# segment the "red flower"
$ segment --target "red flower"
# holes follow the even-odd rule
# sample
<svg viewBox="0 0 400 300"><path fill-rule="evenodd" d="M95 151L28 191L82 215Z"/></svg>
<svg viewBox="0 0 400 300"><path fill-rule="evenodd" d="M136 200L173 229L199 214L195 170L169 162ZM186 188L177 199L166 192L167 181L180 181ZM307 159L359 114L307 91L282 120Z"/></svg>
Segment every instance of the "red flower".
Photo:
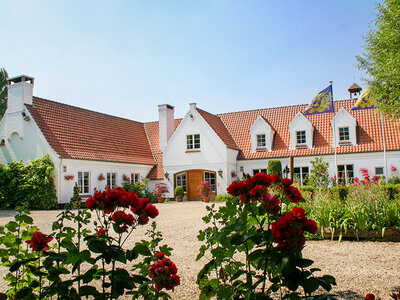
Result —
<svg viewBox="0 0 400 300"><path fill-rule="evenodd" d="M93 197L91 197L87 199L85 204L88 209L92 210L96 208L97 204L97 202L95 198Z"/></svg>
<svg viewBox="0 0 400 300"><path fill-rule="evenodd" d="M227 189L228 194L229 194L235 197L239 195L238 191L239 189L237 181L233 181L229 186Z"/></svg>
<svg viewBox="0 0 400 300"><path fill-rule="evenodd" d="M278 213L280 209L280 202L276 195L272 196L268 193L263 197L261 199L262 203L263 202L266 212L270 214L274 214L274 215Z"/></svg>
<svg viewBox="0 0 400 300"><path fill-rule="evenodd" d="M96 234L97 236L101 236L106 235L106 232L104 228L100 227L100 228L96 230Z"/></svg>
<svg viewBox="0 0 400 300"><path fill-rule="evenodd" d="M371 293L368 293L365 298L367 300L374 300L375 299L375 295Z"/></svg>
<svg viewBox="0 0 400 300"><path fill-rule="evenodd" d="M54 238L51 236L45 235L38 231L34 233L31 239L26 241L30 246L32 249L32 251L45 251L49 250L49 246L48 243Z"/></svg>
<svg viewBox="0 0 400 300"><path fill-rule="evenodd" d="M143 213L145 214L140 215L137 220L140 225L146 225L149 221L149 216L148 218L147 214Z"/></svg>
<svg viewBox="0 0 400 300"><path fill-rule="evenodd" d="M156 253L155 256L155 257L159 259L163 259L165 256L166 255L162 252L158 252L160 253Z"/></svg>
<svg viewBox="0 0 400 300"><path fill-rule="evenodd" d="M288 187L292 185L293 181L291 179L287 178L283 178L281 181L282 182L280 183L286 187Z"/></svg>
<svg viewBox="0 0 400 300"><path fill-rule="evenodd" d="M156 289L161 290L164 288L168 290L172 290L176 286L180 284L180 279L177 273L177 267L169 258L165 257L164 253L160 252L155 255L158 261L151 265L149 269L149 273L150 277L154 280Z"/></svg>
<svg viewBox="0 0 400 300"><path fill-rule="evenodd" d="M128 226L132 226L134 222L134 218L133 215L129 214L127 214L123 211L116 211L112 216L112 220L119 228L121 233L128 230Z"/></svg>
<svg viewBox="0 0 400 300"><path fill-rule="evenodd" d="M159 215L159 211L158 210L153 204L149 203L148 203L144 209L144 210L146 213L150 218L154 218L158 216Z"/></svg>
<svg viewBox="0 0 400 300"><path fill-rule="evenodd" d="M284 194L289 198L290 202L295 203L301 202L302 196L300 192L297 188L293 186L288 186L290 187L284 187L283 190Z"/></svg>

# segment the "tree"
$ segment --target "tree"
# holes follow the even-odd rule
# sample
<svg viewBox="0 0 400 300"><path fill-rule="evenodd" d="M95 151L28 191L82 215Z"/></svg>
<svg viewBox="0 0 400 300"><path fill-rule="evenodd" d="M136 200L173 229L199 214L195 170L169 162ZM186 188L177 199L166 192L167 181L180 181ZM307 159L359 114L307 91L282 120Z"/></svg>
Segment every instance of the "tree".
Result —
<svg viewBox="0 0 400 300"><path fill-rule="evenodd" d="M3 68L1 68L0 71L0 121L3 116L7 107L7 87L8 75L7 71Z"/></svg>
<svg viewBox="0 0 400 300"><path fill-rule="evenodd" d="M371 88L376 99L378 110L387 116L397 121L400 117L400 28L400 1L396 0L386 0L381 4L377 4L377 14L374 23L365 37L364 54L356 57L358 61L358 68L366 71L369 77L365 80Z"/></svg>
<svg viewBox="0 0 400 300"><path fill-rule="evenodd" d="M312 168L310 174L308 185L315 187L315 188L320 187L328 187L330 183L330 179L328 173L329 163L324 161L321 157L316 157L315 160L310 161L311 165L312 163Z"/></svg>

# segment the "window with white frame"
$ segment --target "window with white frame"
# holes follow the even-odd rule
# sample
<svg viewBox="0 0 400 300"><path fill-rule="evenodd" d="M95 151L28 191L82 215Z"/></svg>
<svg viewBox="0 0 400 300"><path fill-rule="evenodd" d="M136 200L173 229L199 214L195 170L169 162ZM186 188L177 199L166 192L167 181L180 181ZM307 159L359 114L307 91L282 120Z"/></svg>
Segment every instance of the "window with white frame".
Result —
<svg viewBox="0 0 400 300"><path fill-rule="evenodd" d="M381 177L385 176L384 175L384 167L375 167L375 175Z"/></svg>
<svg viewBox="0 0 400 300"><path fill-rule="evenodd" d="M306 131L296 131L296 138L297 144L306 144Z"/></svg>
<svg viewBox="0 0 400 300"><path fill-rule="evenodd" d="M107 173L107 186L109 186L111 190L112 189L116 188L117 182L117 174L115 173Z"/></svg>
<svg viewBox="0 0 400 300"><path fill-rule="evenodd" d="M266 146L266 135L264 134L257 134L257 148L265 148Z"/></svg>
<svg viewBox="0 0 400 300"><path fill-rule="evenodd" d="M183 189L185 193L186 191L186 177L187 179L186 173L183 173L176 175L176 186L181 186Z"/></svg>
<svg viewBox="0 0 400 300"><path fill-rule="evenodd" d="M309 167L295 167L293 170L293 174L295 181L301 184L302 186L306 184L309 176Z"/></svg>
<svg viewBox="0 0 400 300"><path fill-rule="evenodd" d="M90 189L89 172L78 172L78 182L77 182L80 194L89 194Z"/></svg>
<svg viewBox="0 0 400 300"><path fill-rule="evenodd" d="M200 149L200 134L195 134L191 135L187 135L187 150L191 150Z"/></svg>
<svg viewBox="0 0 400 300"><path fill-rule="evenodd" d="M354 177L354 165L339 165L337 166L338 170L339 181L343 180L344 179L345 184L349 184L353 181Z"/></svg>
<svg viewBox="0 0 400 300"><path fill-rule="evenodd" d="M339 141L341 142L345 142L350 141L350 138L349 127L340 127L339 130Z"/></svg>
<svg viewBox="0 0 400 300"><path fill-rule="evenodd" d="M209 172L204 172L204 179L205 181L209 181L211 186L211 191L214 192L216 191L216 178L215 173Z"/></svg>
<svg viewBox="0 0 400 300"><path fill-rule="evenodd" d="M136 182L140 181L140 174L138 173L131 173L131 175L130 179L132 184L136 183Z"/></svg>
<svg viewBox="0 0 400 300"><path fill-rule="evenodd" d="M253 175L257 174L258 173L263 173L267 174L267 169L253 169Z"/></svg>

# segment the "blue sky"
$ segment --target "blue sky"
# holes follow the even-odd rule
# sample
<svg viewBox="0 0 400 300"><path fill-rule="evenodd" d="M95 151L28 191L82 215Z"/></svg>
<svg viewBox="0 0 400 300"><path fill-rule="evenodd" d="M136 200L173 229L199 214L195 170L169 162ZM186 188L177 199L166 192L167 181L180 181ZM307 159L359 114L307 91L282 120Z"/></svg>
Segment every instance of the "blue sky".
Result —
<svg viewBox="0 0 400 300"><path fill-rule="evenodd" d="M361 54L364 42L362 36L366 34L375 12L375 0L362 0L220 1L30 1L16 1L6 0L0 2L0 25L2 29L0 52L0 67L4 67L11 76L26 74L36 78L33 95L139 121L153 121L158 119L157 105L167 103L175 106L175 117L182 117L189 108L188 103L196 102L199 107L213 113L218 113L307 103L333 79L334 99L349 99L348 88L354 81L365 88L361 79L365 74L357 69L355 55Z"/></svg>

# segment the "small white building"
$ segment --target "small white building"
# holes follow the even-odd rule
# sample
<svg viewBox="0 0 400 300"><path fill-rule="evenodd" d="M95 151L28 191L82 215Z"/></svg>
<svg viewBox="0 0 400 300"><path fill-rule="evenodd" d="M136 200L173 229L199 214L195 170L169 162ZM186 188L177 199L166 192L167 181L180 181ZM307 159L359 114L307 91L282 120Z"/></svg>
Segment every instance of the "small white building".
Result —
<svg viewBox="0 0 400 300"><path fill-rule="evenodd" d="M335 101L335 114L323 114L306 116L302 113L307 105L260 109L215 115L200 109L193 102L183 119L174 119L174 107L168 104L158 105L159 121L143 123L103 114L32 96L34 78L23 75L9 80L7 111L0 123L0 162L4 164L16 160L28 161L49 153L55 165L56 188L59 202L64 203L70 200L74 184L78 183L82 196L88 196L95 188L104 189L106 184L112 187L120 185L127 176L134 182L145 176L151 179L149 188L154 188L155 182L164 181L169 185L171 192L167 197L172 197L175 186L184 186L186 200L200 200L197 187L202 180L210 180L213 190L213 195L226 193L226 187L234 180L231 173L254 173L266 171L269 160L280 160L283 168L290 169L302 183L311 170L310 161L319 156L330 164L329 172L332 177L338 173L345 176L346 180L361 176L360 168L367 168L371 176L398 175L390 166L400 167L400 129L388 120L381 121L381 117L374 109L350 111L356 100ZM74 180L67 180L69 175L74 175ZM106 180L98 180L102 173Z"/></svg>

